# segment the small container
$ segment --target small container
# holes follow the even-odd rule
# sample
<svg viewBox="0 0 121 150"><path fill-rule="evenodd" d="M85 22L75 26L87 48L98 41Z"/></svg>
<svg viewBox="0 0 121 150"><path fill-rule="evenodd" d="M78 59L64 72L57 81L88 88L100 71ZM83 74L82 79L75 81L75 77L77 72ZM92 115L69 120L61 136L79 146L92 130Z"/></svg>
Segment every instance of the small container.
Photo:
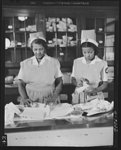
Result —
<svg viewBox="0 0 121 150"><path fill-rule="evenodd" d="M97 94L97 98L100 100L104 100L104 96L103 92L98 92Z"/></svg>

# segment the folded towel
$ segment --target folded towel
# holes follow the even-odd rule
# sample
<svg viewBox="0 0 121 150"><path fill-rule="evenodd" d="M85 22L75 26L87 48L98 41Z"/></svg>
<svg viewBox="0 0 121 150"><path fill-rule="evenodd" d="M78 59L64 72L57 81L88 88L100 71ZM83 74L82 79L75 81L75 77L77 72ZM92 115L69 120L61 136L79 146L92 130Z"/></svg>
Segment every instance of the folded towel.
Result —
<svg viewBox="0 0 121 150"><path fill-rule="evenodd" d="M21 113L17 106L15 105L11 102L10 103L5 105L5 125L14 124L14 114L20 115L19 114Z"/></svg>

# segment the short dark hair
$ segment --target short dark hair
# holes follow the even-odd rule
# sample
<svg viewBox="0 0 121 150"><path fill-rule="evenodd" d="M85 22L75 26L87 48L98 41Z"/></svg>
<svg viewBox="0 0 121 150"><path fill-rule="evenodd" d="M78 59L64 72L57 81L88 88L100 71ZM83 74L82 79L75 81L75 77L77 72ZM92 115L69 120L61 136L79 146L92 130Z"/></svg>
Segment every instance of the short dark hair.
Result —
<svg viewBox="0 0 121 150"><path fill-rule="evenodd" d="M90 47L94 49L94 54L97 55L98 51L98 47L92 43L90 42L85 42L81 44L81 48L86 47Z"/></svg>
<svg viewBox="0 0 121 150"><path fill-rule="evenodd" d="M47 49L47 44L45 40L41 39L38 38L38 39L33 40L31 44L31 50L33 47L33 43L42 45L45 49L46 51Z"/></svg>

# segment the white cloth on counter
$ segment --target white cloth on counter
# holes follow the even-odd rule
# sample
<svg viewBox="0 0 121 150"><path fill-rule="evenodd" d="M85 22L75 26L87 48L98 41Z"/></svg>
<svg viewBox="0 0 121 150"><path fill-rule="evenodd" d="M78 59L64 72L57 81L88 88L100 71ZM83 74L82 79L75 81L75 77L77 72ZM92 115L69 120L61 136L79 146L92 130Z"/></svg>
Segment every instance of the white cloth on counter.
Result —
<svg viewBox="0 0 121 150"><path fill-rule="evenodd" d="M47 104L45 107L45 104L43 104L39 103L37 107L35 106L29 107L25 107L24 111L20 114L20 116L22 120L43 120L47 117L48 117L50 112L50 108Z"/></svg>
<svg viewBox="0 0 121 150"><path fill-rule="evenodd" d="M49 119L63 119L75 118L77 119L81 117L83 112L87 112L87 116L104 112L107 112L113 109L114 105L114 102L111 102L111 103L105 100L104 100L95 99L90 102L88 102L84 104L78 104L74 105L66 103L63 103L55 105L47 105L39 103L35 103L29 107L24 107L24 108L23 112L20 111L18 106L17 106L12 103L7 104L5 107L5 125L9 125L14 124L14 121L32 121L36 120L37 121L41 121ZM14 114L16 114L20 117L15 117ZM77 114L75 114L74 111L77 112L81 112Z"/></svg>
<svg viewBox="0 0 121 150"><path fill-rule="evenodd" d="M83 112L87 112L88 113L87 116L89 116L95 114L105 112L109 112L107 111L113 110L114 106L114 102L112 101L111 103L107 101L102 99L103 100L101 100L97 98L91 101L86 103L82 103L74 105L74 109L77 110L80 108Z"/></svg>
<svg viewBox="0 0 121 150"><path fill-rule="evenodd" d="M67 103L64 103L56 105L50 113L50 116L48 117L53 118L65 116L71 113L72 111L73 113L73 109L74 110L72 105Z"/></svg>
<svg viewBox="0 0 121 150"><path fill-rule="evenodd" d="M5 105L5 118L4 122L5 120L5 125L14 124L14 116L15 114L19 115L21 113L17 106L11 102L10 103Z"/></svg>
<svg viewBox="0 0 121 150"><path fill-rule="evenodd" d="M53 105L47 105L39 103L37 107L37 105L35 105L31 107L25 107L25 111L24 109L23 113L20 114L21 120L41 120L50 119L54 118L61 117L65 116L69 114L74 110L72 105L67 103L64 103L51 106Z"/></svg>

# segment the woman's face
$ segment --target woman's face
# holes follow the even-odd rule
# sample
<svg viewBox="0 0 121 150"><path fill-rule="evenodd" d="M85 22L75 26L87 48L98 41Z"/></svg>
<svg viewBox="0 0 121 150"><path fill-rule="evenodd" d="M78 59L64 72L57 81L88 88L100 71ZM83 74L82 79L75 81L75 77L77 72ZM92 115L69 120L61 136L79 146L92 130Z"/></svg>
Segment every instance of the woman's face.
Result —
<svg viewBox="0 0 121 150"><path fill-rule="evenodd" d="M83 55L87 61L90 61L94 59L95 54L93 53L95 53L93 48L89 47L82 47L82 51Z"/></svg>
<svg viewBox="0 0 121 150"><path fill-rule="evenodd" d="M37 59L41 59L45 54L45 48L42 46L44 45L33 43L32 48L34 54Z"/></svg>

